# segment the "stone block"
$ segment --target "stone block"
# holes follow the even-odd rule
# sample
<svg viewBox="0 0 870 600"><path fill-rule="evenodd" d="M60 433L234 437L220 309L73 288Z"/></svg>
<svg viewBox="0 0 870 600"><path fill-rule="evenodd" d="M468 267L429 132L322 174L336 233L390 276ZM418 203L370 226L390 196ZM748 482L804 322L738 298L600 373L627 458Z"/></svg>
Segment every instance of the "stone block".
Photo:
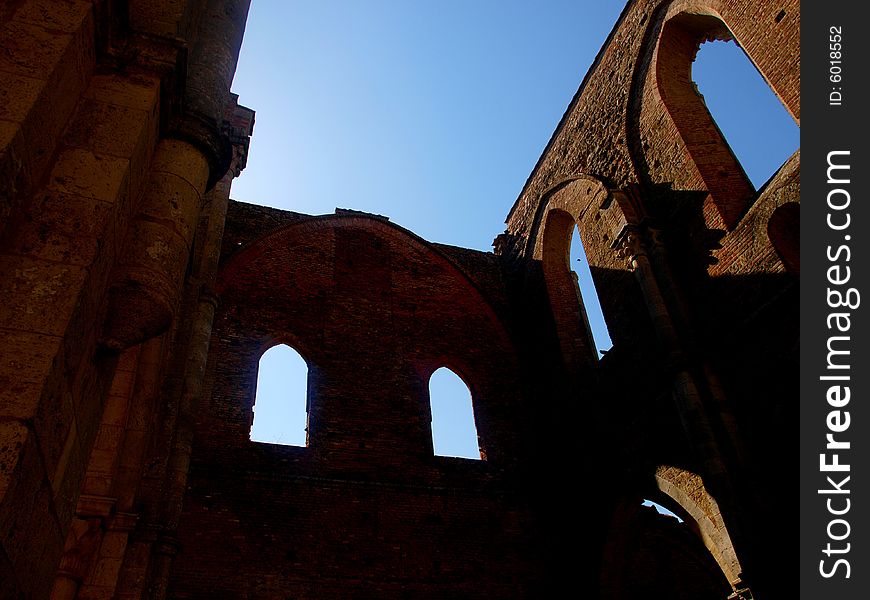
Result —
<svg viewBox="0 0 870 600"><path fill-rule="evenodd" d="M5 23L0 31L0 44L6 51L0 55L0 72L26 76L38 79L47 80L63 57L73 38L72 33L51 32L40 26L13 20Z"/></svg>
<svg viewBox="0 0 870 600"><path fill-rule="evenodd" d="M95 153L129 159L135 153L137 145L141 143L144 129L147 123L148 112L121 107L87 98L83 98L77 108L75 115L63 136L63 142L68 146L91 151Z"/></svg>
<svg viewBox="0 0 870 600"><path fill-rule="evenodd" d="M3 233L10 221L12 214L17 211L22 198L31 187L32 183L32 169L27 157L26 145L18 123L0 120L0 234Z"/></svg>
<svg viewBox="0 0 870 600"><path fill-rule="evenodd" d="M46 554L59 557L63 544L60 528L55 518L51 491L36 444L35 435L24 424L14 421L2 421L0 427L0 449L11 443L10 452L3 452L0 468L0 491L0 538L3 542L3 550L18 573L27 573L31 576L25 581L21 581L23 596L30 597L43 589L46 581L51 582L54 572L51 564L42 559ZM26 498L26 503L20 500Z"/></svg>
<svg viewBox="0 0 870 600"><path fill-rule="evenodd" d="M60 347L60 338L53 336L48 336L31 332L11 330L0 330L5 347L16 351L4 350L0 356L0 418L32 419L36 415L40 393Z"/></svg>
<svg viewBox="0 0 870 600"><path fill-rule="evenodd" d="M97 154L87 150L71 148L63 151L50 175L48 186L49 190L90 198L110 203L117 201L127 190L128 182L127 178L129 161L125 159Z"/></svg>
<svg viewBox="0 0 870 600"><path fill-rule="evenodd" d="M42 92L46 81L31 77L9 73L5 73L0 80L0 119L22 124Z"/></svg>
<svg viewBox="0 0 870 600"><path fill-rule="evenodd" d="M83 97L100 102L137 111L141 111L151 114L157 110L159 99L160 82L156 77L140 74L126 74L128 75L98 73L91 78L87 90L83 93Z"/></svg>
<svg viewBox="0 0 870 600"><path fill-rule="evenodd" d="M35 195L29 206L22 212L22 216L10 240L10 246L13 252L54 262L89 267L106 240L109 230L112 205L108 202L53 190L47 190Z"/></svg>
<svg viewBox="0 0 870 600"><path fill-rule="evenodd" d="M26 0L14 14L13 20L41 27L47 30L58 31L65 33L75 33L90 16L93 9L92 3L81 0Z"/></svg>
<svg viewBox="0 0 870 600"><path fill-rule="evenodd" d="M13 476L23 453L25 445L28 440L29 432L25 424L18 421L7 420L0 423L0 501L4 500L7 491L14 486ZM38 472L33 475L38 476Z"/></svg>
<svg viewBox="0 0 870 600"><path fill-rule="evenodd" d="M6 255L0 257L0 272L4 273L4 278L0 283L0 294L7 300L6 308L0 316L0 328L5 328L56 336L64 335L71 314L74 308L87 273L85 269L77 266L60 264L27 257Z"/></svg>

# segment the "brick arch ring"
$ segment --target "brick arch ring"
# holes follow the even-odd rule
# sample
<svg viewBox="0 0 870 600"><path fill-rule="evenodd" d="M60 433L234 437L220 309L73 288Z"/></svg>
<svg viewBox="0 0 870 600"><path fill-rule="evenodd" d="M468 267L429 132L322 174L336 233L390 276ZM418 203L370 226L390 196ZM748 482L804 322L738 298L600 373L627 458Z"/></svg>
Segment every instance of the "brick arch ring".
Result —
<svg viewBox="0 0 870 600"><path fill-rule="evenodd" d="M536 212L534 226L527 242L526 254L538 260L542 259L544 240L547 236L548 220L551 211L556 210L567 213L576 223L591 206L597 209L603 206L611 195L611 191L601 178L586 174L579 174L563 179L542 194Z"/></svg>
<svg viewBox="0 0 870 600"><path fill-rule="evenodd" d="M410 231L381 217L354 212L313 216L281 225L246 243L237 249L220 268L215 285L215 291L219 297L231 288L236 274L247 266L256 261L264 251L280 239L290 239L304 236L317 235L325 231L341 228L357 228L376 232L387 239L397 240L399 247L415 248L424 252L453 272L468 286L469 291L480 297L488 315L496 329L508 340L508 335L490 297L463 268L444 252L431 243Z"/></svg>

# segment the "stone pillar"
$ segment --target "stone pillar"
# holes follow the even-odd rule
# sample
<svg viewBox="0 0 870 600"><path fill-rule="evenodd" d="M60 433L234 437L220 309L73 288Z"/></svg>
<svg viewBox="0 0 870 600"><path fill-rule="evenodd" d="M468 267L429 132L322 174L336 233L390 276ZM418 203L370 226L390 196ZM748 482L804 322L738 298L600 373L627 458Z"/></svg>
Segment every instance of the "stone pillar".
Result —
<svg viewBox="0 0 870 600"><path fill-rule="evenodd" d="M91 559L99 546L102 538L102 518L78 518L73 522L58 572L50 596L51 600L74 600L81 584L87 574L86 570L91 564Z"/></svg>
<svg viewBox="0 0 870 600"><path fill-rule="evenodd" d="M700 352L693 329L689 327L691 312L680 286L674 285L671 290L671 307L685 329L681 345L685 354L697 357L695 362L701 367L702 374L698 375L714 402L714 417L724 430L727 446L726 458L741 467L745 464L744 459L743 443L738 433L732 407L720 382L707 357ZM668 256L667 248L660 230L650 229L649 250L652 268L667 281L675 281ZM719 247L718 238L714 233L715 242L712 238L710 249ZM713 263L712 257L705 255L705 262Z"/></svg>
<svg viewBox="0 0 870 600"><path fill-rule="evenodd" d="M110 290L109 311L102 342L109 349L119 351L163 333L169 328L178 310L182 281L190 256L192 236L202 208L204 193L215 185L226 173L232 160L232 144L223 127L224 111L230 100L230 87L236 66L250 0L208 0L200 19L189 61L183 111L173 119L169 138L161 141L155 154L151 175L139 212L128 234L129 251L118 267Z"/></svg>
<svg viewBox="0 0 870 600"><path fill-rule="evenodd" d="M206 196L200 217L193 259L185 281L179 328L170 362L173 366L166 379L173 383L164 390L165 396L176 411L165 437L168 441L168 455L159 501L148 510L153 520L143 528L152 533L153 539L139 541L148 545L150 552L147 581L142 581L138 592L153 600L166 598L172 563L178 551L176 533L181 516L192 451L195 419L201 399L203 382L211 337L212 324L217 303L213 288L217 272L232 179L240 174L245 165L250 134L253 123L253 111L236 105L234 95L231 109L227 113L228 130L234 149L234 157L229 172ZM126 583L125 587L137 587Z"/></svg>
<svg viewBox="0 0 870 600"><path fill-rule="evenodd" d="M703 469L702 478L723 510L723 515L730 524L729 531L735 547L740 547L742 517L733 488L733 484L724 460L696 381L689 369L689 361L682 347L664 296L660 287L649 253L658 237L658 232L646 226L629 223L624 225L611 246L627 261L629 270L634 273L644 298L658 338L666 355L666 363L672 374L674 396L686 436ZM743 580L730 581L735 590L744 584Z"/></svg>
<svg viewBox="0 0 870 600"><path fill-rule="evenodd" d="M629 268L635 275L643 295L658 338L666 354L668 367L673 370L674 391L683 425L690 442L704 465L705 475L712 478L711 487L717 487L723 478L727 478L725 468L720 457L714 435L706 414L698 389L692 376L688 371L685 357L682 351L666 304L647 253L648 240L639 227L627 225L613 244L621 256L627 260Z"/></svg>
<svg viewBox="0 0 870 600"><path fill-rule="evenodd" d="M196 145L210 161L210 175L208 185L209 190L224 176L230 166L233 155L232 145L223 130L224 110L231 104L230 89L236 67L248 11L251 0L207 0L190 56L182 117L174 126L174 136Z"/></svg>
<svg viewBox="0 0 870 600"><path fill-rule="evenodd" d="M78 515L71 528L50 596L51 600L72 600L78 596L79 589L88 576L106 533L107 525L112 519L115 503L112 498L83 494L79 499L77 510Z"/></svg>
<svg viewBox="0 0 870 600"><path fill-rule="evenodd" d="M211 291L203 290L194 311L189 340L187 347L190 352L184 371L181 393L179 399L179 418L168 464L164 492L164 512L153 565L152 586L152 600L163 600L166 596L171 565L178 550L176 535L181 515L189 472L195 426L194 422L202 391L202 379L205 371L214 314L217 302Z"/></svg>
<svg viewBox="0 0 870 600"><path fill-rule="evenodd" d="M202 205L209 172L207 160L199 150L186 142L168 139L158 145L139 212L128 231L128 249L117 265L115 278L109 292L109 308L102 344L113 350L120 351L157 335L168 329L175 315L184 273L188 263L193 235Z"/></svg>

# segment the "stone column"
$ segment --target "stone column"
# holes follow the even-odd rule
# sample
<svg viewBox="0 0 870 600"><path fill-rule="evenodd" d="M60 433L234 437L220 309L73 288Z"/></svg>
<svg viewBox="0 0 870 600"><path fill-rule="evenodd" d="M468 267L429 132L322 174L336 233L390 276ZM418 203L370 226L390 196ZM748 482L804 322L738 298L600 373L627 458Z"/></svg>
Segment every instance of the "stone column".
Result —
<svg viewBox="0 0 870 600"><path fill-rule="evenodd" d="M52 589L50 600L74 600L91 564L91 560L98 548L103 536L102 519L98 517L78 518L72 524L70 533Z"/></svg>
<svg viewBox="0 0 870 600"><path fill-rule="evenodd" d="M113 350L120 351L157 335L168 329L175 315L184 273L188 263L193 235L202 205L209 172L207 160L199 150L186 142L168 139L158 145L139 213L130 226L126 256L121 256L109 294L109 309L102 344Z"/></svg>
<svg viewBox="0 0 870 600"><path fill-rule="evenodd" d="M698 374L714 402L715 417L724 430L726 439L722 441L728 444L726 457L735 464L742 467L744 463L743 443L738 433L733 410L722 386L706 355L700 354L694 331L688 325L690 321L690 309L680 286L674 285L671 291L671 299L673 311L684 326L684 334L680 344L684 353L697 357L696 362L704 374ZM667 248L660 230L650 229L649 247L652 267L667 281L675 281L668 256ZM721 247L718 243L719 236L714 234L708 242L710 250ZM705 255L705 261L712 264L713 258Z"/></svg>
<svg viewBox="0 0 870 600"><path fill-rule="evenodd" d="M184 327L174 354L181 364L178 383L167 392L178 412L167 465L160 508L159 523L154 524L159 532L155 545L151 572L150 599L161 600L166 597L172 562L178 550L176 534L182 512L192 452L196 415L201 401L203 384L217 302L213 287L217 274L232 179L240 174L245 165L253 118L252 111L236 105L234 96L233 107L227 121L237 126L230 129L234 150L234 155L230 170L207 196L199 231L199 238L185 293Z"/></svg>
<svg viewBox="0 0 870 600"><path fill-rule="evenodd" d="M223 128L224 111L230 100L230 88L238 57L250 0L207 0L193 44L188 67L183 111L173 120L168 138L161 141L155 153L149 181L137 216L128 233L129 250L117 267L109 295L109 309L102 344L111 350L120 351L166 331L172 323L178 309L183 278L190 256L192 236L202 208L204 193L218 182L228 170L232 157L232 145Z"/></svg>
<svg viewBox="0 0 870 600"><path fill-rule="evenodd" d="M227 173L233 156L233 148L223 129L224 110L231 104L230 89L236 67L248 11L251 0L206 0L204 9L190 55L182 116L174 125L174 136L188 141L199 147L210 162L209 190Z"/></svg>
<svg viewBox="0 0 870 600"><path fill-rule="evenodd" d="M698 454L704 466L706 476L714 478L712 488L726 476L726 471L719 454L714 435L701 400L700 394L693 378L687 369L686 358L683 354L666 304L647 253L648 241L638 226L627 225L613 244L622 258L626 259L630 270L634 273L640 287L657 335L667 356L666 363L673 373L674 391L683 425L692 446Z"/></svg>
<svg viewBox="0 0 870 600"><path fill-rule="evenodd" d="M660 287L649 253L658 238L658 232L646 226L626 223L612 244L619 256L627 261L629 270L634 273L644 298L658 338L666 355L666 363L672 374L674 396L685 433L703 468L702 478L723 510L723 516L727 515L732 542L735 547L740 547L742 517L733 488L733 484L696 382L689 368L689 361L682 347L664 296ZM735 589L744 585L743 580L731 581Z"/></svg>

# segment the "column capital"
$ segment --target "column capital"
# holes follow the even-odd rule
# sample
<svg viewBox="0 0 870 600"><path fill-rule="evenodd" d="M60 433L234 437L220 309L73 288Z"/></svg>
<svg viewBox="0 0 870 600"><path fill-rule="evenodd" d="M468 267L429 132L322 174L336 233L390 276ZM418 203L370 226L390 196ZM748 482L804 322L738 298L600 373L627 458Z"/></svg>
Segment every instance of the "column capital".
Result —
<svg viewBox="0 0 870 600"><path fill-rule="evenodd" d="M206 191L211 189L229 170L233 161L234 154L228 125L224 123L219 123L214 119L192 111L187 111L175 122L168 136L189 143L202 153L208 164L209 174L206 187Z"/></svg>
<svg viewBox="0 0 870 600"><path fill-rule="evenodd" d="M632 225L625 225L611 244L611 248L616 252L618 258L625 260L630 271L636 270L636 259L642 255L646 255L647 249L647 243L646 236L639 226Z"/></svg>

